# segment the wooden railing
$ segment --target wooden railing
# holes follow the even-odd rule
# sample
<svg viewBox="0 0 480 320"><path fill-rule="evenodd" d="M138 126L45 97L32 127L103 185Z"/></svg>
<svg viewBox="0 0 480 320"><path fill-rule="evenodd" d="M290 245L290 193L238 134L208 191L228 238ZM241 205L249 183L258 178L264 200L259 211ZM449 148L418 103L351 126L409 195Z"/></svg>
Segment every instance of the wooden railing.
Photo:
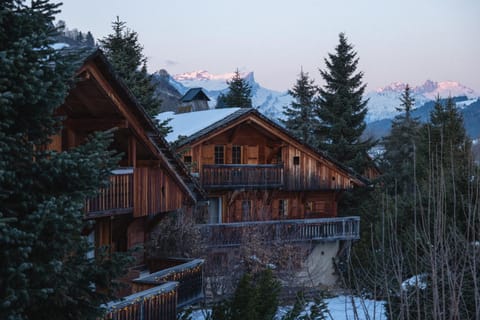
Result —
<svg viewBox="0 0 480 320"><path fill-rule="evenodd" d="M159 283L171 281L178 282L178 308L194 303L203 298L203 269L204 259L195 259L190 261L182 260L178 260L179 264L141 277L134 280L133 281L135 288L145 289L153 286L157 286Z"/></svg>
<svg viewBox="0 0 480 320"><path fill-rule="evenodd" d="M210 224L198 225L199 228L206 245L210 247L221 247L238 246L249 239L249 235L253 233L257 233L263 242L291 242L314 241L318 240L323 241L350 240L355 240L360 238L360 217L350 217L315 219L291 220L267 221L255 221L235 223L215 224Z"/></svg>
<svg viewBox="0 0 480 320"><path fill-rule="evenodd" d="M204 188L240 188L273 188L283 186L283 165L279 164L271 165L272 164L256 165L236 165L225 164L221 165L203 165L202 169L201 182Z"/></svg>
<svg viewBox="0 0 480 320"><path fill-rule="evenodd" d="M119 301L115 301L108 303L105 307L107 311L103 319L106 320L152 320L157 319L172 320L176 319L177 309L177 292L178 282L167 282L123 298Z"/></svg>
<svg viewBox="0 0 480 320"><path fill-rule="evenodd" d="M102 213L120 211L131 211L133 208L133 169L123 169L115 170L110 177L110 183L108 187L100 190L99 194L95 197L87 200L85 206L85 210L88 215L94 215L98 213Z"/></svg>

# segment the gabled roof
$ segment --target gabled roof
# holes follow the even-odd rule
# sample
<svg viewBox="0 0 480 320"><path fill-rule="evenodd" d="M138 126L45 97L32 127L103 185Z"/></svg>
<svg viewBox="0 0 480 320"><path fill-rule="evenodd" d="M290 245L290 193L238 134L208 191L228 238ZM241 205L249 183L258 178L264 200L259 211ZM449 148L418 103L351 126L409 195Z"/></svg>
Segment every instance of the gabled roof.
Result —
<svg viewBox="0 0 480 320"><path fill-rule="evenodd" d="M194 100L202 100L211 101L201 88L191 88L180 98L181 102L190 102Z"/></svg>
<svg viewBox="0 0 480 320"><path fill-rule="evenodd" d="M98 49L87 57L84 61L82 66L76 74L79 76L85 75L90 78L88 65L92 64L98 69L117 95L123 100L128 108L127 111L133 113L135 119L140 125L140 134L143 138L144 142L150 145L153 151L160 159L166 168L180 186L189 196L194 202L200 198L204 198L205 194L203 190L199 185L189 174L183 163L176 157L174 152L158 130L155 124L151 119L123 81L116 73L113 67L108 61L102 51Z"/></svg>
<svg viewBox="0 0 480 320"><path fill-rule="evenodd" d="M240 108L234 112L189 136L179 141L177 148L180 149L184 146L193 144L233 124L242 122L244 120L249 117L254 117L262 121L280 131L290 139L300 145L335 165L335 166L344 171L349 175L357 179L366 185L370 185L370 181L365 177L359 174L352 169L348 167L324 153L323 151L316 149L309 145L299 140L283 127L262 114L254 108Z"/></svg>

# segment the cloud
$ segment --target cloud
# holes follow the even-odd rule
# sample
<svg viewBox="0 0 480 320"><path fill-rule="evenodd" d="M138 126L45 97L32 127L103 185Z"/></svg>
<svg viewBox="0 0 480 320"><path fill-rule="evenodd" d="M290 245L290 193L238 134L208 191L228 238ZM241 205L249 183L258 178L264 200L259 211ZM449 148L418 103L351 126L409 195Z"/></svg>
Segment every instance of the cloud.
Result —
<svg viewBox="0 0 480 320"><path fill-rule="evenodd" d="M167 66L174 66L178 64L178 62L176 61L167 59L167 60L164 61L166 67Z"/></svg>

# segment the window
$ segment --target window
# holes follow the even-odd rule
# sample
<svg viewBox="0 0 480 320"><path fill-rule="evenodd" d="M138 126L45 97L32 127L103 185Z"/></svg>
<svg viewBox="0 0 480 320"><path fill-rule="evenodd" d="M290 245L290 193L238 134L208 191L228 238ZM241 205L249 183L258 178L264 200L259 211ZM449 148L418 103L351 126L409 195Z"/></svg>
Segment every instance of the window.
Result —
<svg viewBox="0 0 480 320"><path fill-rule="evenodd" d="M294 156L293 159L293 164L295 165L299 165L300 163L300 157L298 156Z"/></svg>
<svg viewBox="0 0 480 320"><path fill-rule="evenodd" d="M251 206L251 201L249 200L242 200L242 220L244 221L248 221L250 220Z"/></svg>
<svg viewBox="0 0 480 320"><path fill-rule="evenodd" d="M184 163L187 164L191 164L192 162L192 156L184 156Z"/></svg>
<svg viewBox="0 0 480 320"><path fill-rule="evenodd" d="M241 146L237 145L233 145L232 148L232 164L240 164L242 163L241 154Z"/></svg>
<svg viewBox="0 0 480 320"><path fill-rule="evenodd" d="M288 216L288 200L280 199L279 202L279 217L284 217Z"/></svg>
<svg viewBox="0 0 480 320"><path fill-rule="evenodd" d="M214 149L214 156L215 164L224 164L224 146L220 145L216 145Z"/></svg>

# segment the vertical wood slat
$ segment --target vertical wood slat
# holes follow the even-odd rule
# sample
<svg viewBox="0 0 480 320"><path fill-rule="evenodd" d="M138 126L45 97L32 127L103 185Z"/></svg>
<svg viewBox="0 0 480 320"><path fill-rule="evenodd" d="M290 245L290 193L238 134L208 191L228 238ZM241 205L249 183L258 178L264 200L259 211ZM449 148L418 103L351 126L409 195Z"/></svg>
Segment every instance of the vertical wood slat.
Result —
<svg viewBox="0 0 480 320"><path fill-rule="evenodd" d="M140 167L142 168L136 168L134 176L134 217L141 217L162 212L175 210L182 207L183 201L183 193L176 183L169 175L165 173L164 169L160 168Z"/></svg>
<svg viewBox="0 0 480 320"><path fill-rule="evenodd" d="M110 183L108 187L101 189L96 197L86 200L85 209L86 213L100 212L118 209L128 209L133 208L133 173L127 173L125 174L115 174L110 176Z"/></svg>

